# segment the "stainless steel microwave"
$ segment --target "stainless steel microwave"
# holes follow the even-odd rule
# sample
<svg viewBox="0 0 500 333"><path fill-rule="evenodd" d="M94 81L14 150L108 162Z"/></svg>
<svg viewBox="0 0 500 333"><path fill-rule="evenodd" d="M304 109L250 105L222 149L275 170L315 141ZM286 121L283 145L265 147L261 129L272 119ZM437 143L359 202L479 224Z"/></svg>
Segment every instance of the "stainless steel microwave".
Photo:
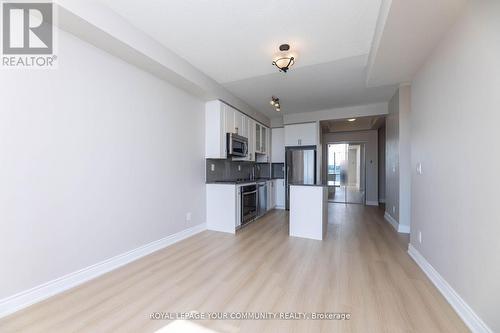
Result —
<svg viewBox="0 0 500 333"><path fill-rule="evenodd" d="M248 139L245 137L232 133L227 133L227 152L228 156L241 157L247 157L248 153Z"/></svg>

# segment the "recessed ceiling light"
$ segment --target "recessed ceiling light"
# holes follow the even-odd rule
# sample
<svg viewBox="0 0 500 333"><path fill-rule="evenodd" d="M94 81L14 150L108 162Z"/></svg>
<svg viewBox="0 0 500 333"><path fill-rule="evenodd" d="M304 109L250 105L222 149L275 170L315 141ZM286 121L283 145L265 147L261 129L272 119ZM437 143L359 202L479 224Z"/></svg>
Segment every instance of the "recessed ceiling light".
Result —
<svg viewBox="0 0 500 333"><path fill-rule="evenodd" d="M352 122L356 121L356 118L352 118L347 120L349 121L347 122Z"/></svg>

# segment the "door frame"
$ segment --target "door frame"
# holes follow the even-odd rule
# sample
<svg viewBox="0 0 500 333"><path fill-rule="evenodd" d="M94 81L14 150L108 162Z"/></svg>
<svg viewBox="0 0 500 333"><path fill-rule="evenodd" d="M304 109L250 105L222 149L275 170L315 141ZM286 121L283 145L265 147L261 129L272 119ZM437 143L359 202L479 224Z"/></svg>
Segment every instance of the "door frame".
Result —
<svg viewBox="0 0 500 333"><path fill-rule="evenodd" d="M366 149L367 141L363 141L351 140L347 141L343 140L345 141L340 141L328 142L325 144L326 156L324 169L327 187L331 187L328 184L328 171L329 151L328 146L330 145L341 144L354 145L358 144L363 145L363 150L364 170L360 171L363 172L365 181L364 192L365 192L364 197L363 203L359 203L347 202L347 191L346 194L346 201L342 203L344 204L353 204L366 205L367 200L366 195L366 185L367 181L366 166ZM335 202L328 200L329 203L338 203L342 204L341 202Z"/></svg>

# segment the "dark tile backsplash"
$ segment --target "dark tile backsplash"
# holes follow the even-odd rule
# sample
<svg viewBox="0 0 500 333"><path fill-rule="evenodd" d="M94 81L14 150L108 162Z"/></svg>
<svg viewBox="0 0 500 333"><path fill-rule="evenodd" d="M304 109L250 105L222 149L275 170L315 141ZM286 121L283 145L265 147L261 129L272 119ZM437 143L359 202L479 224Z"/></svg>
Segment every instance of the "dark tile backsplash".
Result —
<svg viewBox="0 0 500 333"><path fill-rule="evenodd" d="M245 161L237 161L217 159L206 159L206 182L221 181L232 181L242 179L250 179L253 171L255 172L255 178L270 178L271 174L270 163L257 163ZM212 171L212 165L214 165L214 171Z"/></svg>
<svg viewBox="0 0 500 333"><path fill-rule="evenodd" d="M263 178L270 179L271 177L271 171L270 164L268 163L257 163L256 166L256 174L257 178Z"/></svg>
<svg viewBox="0 0 500 333"><path fill-rule="evenodd" d="M272 163L272 178L277 179L275 178L279 178L283 179L284 177L284 163Z"/></svg>

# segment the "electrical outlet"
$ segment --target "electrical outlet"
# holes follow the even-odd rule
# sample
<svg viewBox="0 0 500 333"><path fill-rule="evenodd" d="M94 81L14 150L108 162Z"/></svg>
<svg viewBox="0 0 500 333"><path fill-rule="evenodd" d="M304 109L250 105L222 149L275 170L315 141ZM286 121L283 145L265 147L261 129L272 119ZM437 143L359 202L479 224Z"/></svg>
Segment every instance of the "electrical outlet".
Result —
<svg viewBox="0 0 500 333"><path fill-rule="evenodd" d="M193 213L189 212L186 214L186 222L190 222L192 219L192 214Z"/></svg>
<svg viewBox="0 0 500 333"><path fill-rule="evenodd" d="M418 236L419 243L422 243L422 233L423 232L419 231Z"/></svg>
<svg viewBox="0 0 500 333"><path fill-rule="evenodd" d="M394 215L396 211L396 207L394 205L392 208L392 212Z"/></svg>
<svg viewBox="0 0 500 333"><path fill-rule="evenodd" d="M214 172L215 170L215 164L211 164L211 171Z"/></svg>
<svg viewBox="0 0 500 333"><path fill-rule="evenodd" d="M241 165L238 165L238 171L241 171Z"/></svg>

